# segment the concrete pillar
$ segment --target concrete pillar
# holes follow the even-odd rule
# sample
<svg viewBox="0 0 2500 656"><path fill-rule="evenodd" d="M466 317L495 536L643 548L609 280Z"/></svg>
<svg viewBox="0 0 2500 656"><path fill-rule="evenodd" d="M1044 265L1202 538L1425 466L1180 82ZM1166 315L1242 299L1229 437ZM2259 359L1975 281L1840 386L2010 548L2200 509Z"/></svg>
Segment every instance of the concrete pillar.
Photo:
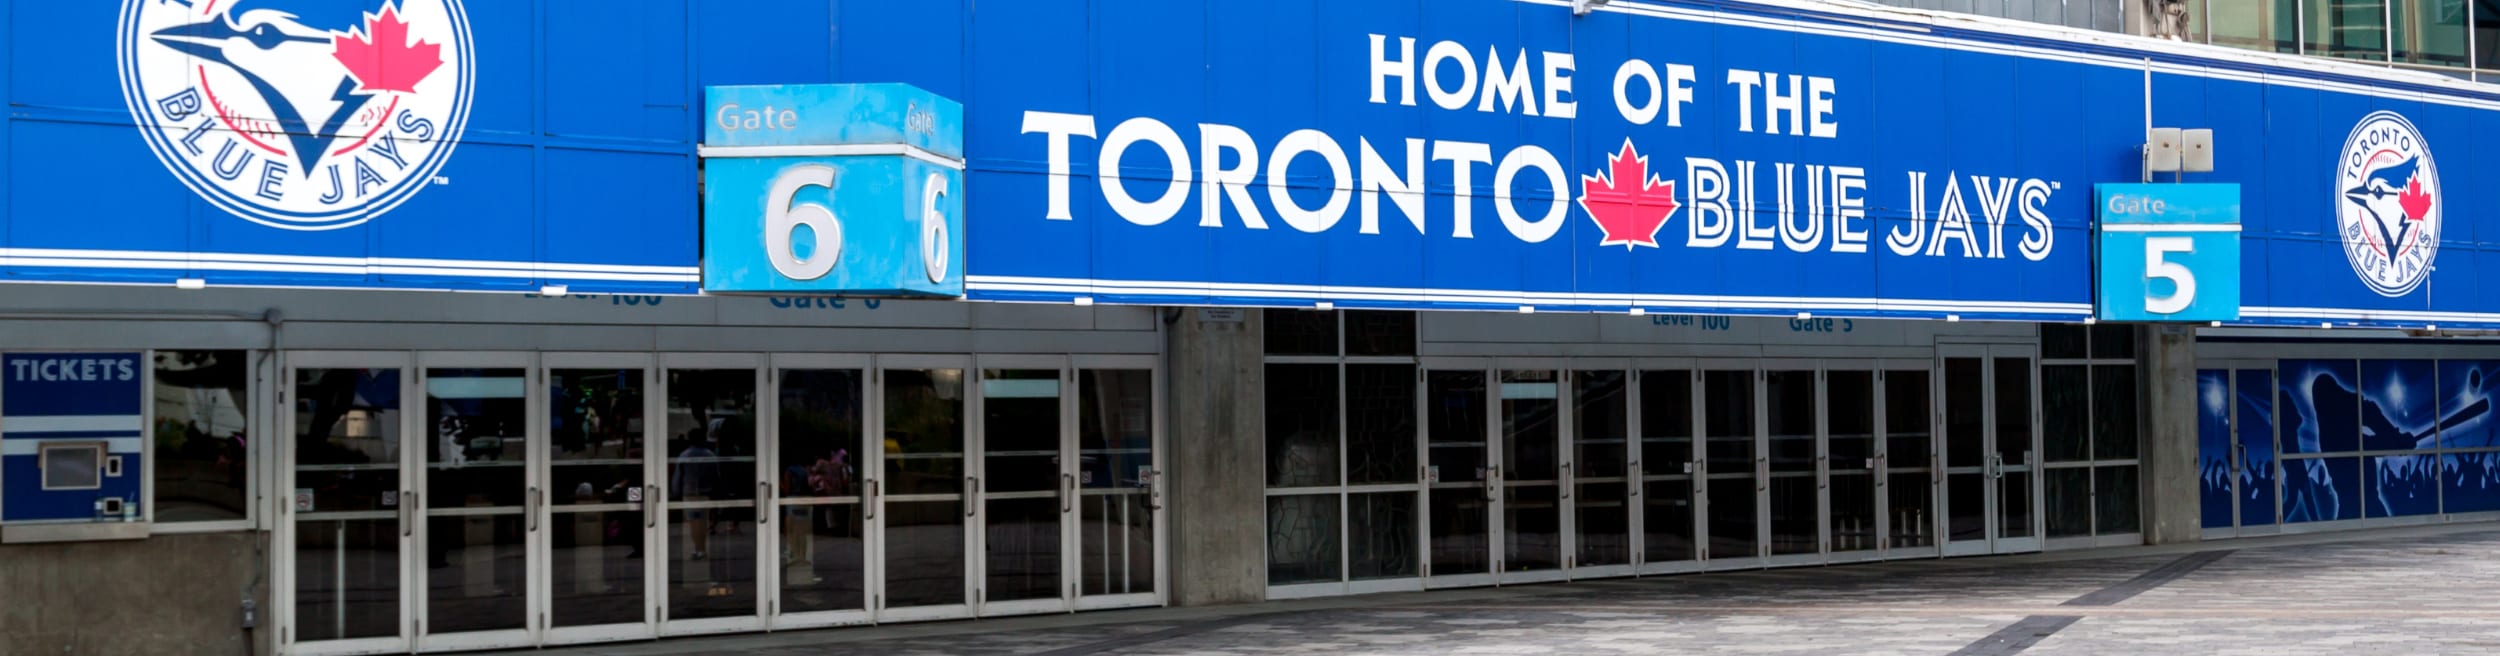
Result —
<svg viewBox="0 0 2500 656"><path fill-rule="evenodd" d="M1265 594L1264 401L1263 329L1259 310L1196 309L1165 311L1172 320L1167 343L1168 380L1167 489L1170 529L1170 602L1181 607L1262 601Z"/></svg>
<svg viewBox="0 0 2500 656"><path fill-rule="evenodd" d="M2143 535L2147 544L2192 543L2201 539L2196 369L2194 327L2181 325L2163 325L2140 328L2143 407L2142 484Z"/></svg>

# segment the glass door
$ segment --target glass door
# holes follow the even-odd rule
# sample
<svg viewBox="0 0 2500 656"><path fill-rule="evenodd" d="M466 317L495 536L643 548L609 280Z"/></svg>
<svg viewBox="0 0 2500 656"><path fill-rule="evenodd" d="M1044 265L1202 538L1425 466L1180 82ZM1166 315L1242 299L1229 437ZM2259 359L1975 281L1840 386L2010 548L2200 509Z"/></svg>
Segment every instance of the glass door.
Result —
<svg viewBox="0 0 2500 656"><path fill-rule="evenodd" d="M1077 537L1072 572L1076 580L1077 607L1085 609L1162 604L1165 563L1161 556L1163 494L1159 442L1161 422L1155 391L1159 388L1153 358L1081 357L1076 360L1076 469L1080 491L1073 528Z"/></svg>
<svg viewBox="0 0 2500 656"><path fill-rule="evenodd" d="M773 629L781 629L855 624L869 622L870 565L877 555L868 532L873 515L866 507L869 452L865 439L868 429L868 373L865 356L776 356L773 371L773 415L766 453L773 458L774 506L770 514L777 520L775 556L768 561L776 601L768 604Z"/></svg>
<svg viewBox="0 0 2500 656"><path fill-rule="evenodd" d="M1941 484L1940 464L1932 431L1936 411L1932 402L1934 387L1931 366L1921 362L1917 367L1888 366L1880 373L1882 385L1881 420L1883 430L1877 472L1883 503L1883 547L1889 559L1937 552L1936 488Z"/></svg>
<svg viewBox="0 0 2500 656"><path fill-rule="evenodd" d="M1829 556L1834 561L1872 559L1880 553L1879 520L1882 510L1878 475L1877 378L1873 365L1831 361L1824 372L1825 438L1825 503L1828 513L1824 526Z"/></svg>
<svg viewBox="0 0 2500 656"><path fill-rule="evenodd" d="M1496 474L1501 493L1498 532L1502 539L1495 560L1499 582L1508 583L1563 579L1565 527L1562 438L1567 433L1560 372L1553 369L1503 370L1500 375L1501 439Z"/></svg>
<svg viewBox="0 0 2500 656"><path fill-rule="evenodd" d="M973 470L978 498L974 507L980 558L979 615L1034 613L1066 610L1074 594L1066 574L1071 568L1069 547L1079 486L1071 454L1064 453L1074 428L1063 358L983 357L979 385L980 410L978 461Z"/></svg>
<svg viewBox="0 0 2500 656"><path fill-rule="evenodd" d="M1572 437L1564 499L1570 509L1572 556L1567 564L1574 578L1624 576L1633 573L1632 511L1633 488L1628 447L1630 443L1629 375L1623 367L1589 368L1585 364L1567 374L1571 392L1570 433Z"/></svg>
<svg viewBox="0 0 2500 656"><path fill-rule="evenodd" d="M533 545L544 528L538 509L544 500L542 484L530 463L535 444L532 416L534 377L528 354L422 354L416 392L423 405L418 432L422 467L413 504L422 515L415 537L422 550L411 554L420 579L418 612L419 650L496 648L534 645L537 626L529 573L545 568Z"/></svg>
<svg viewBox="0 0 2500 656"><path fill-rule="evenodd" d="M966 564L981 558L969 540L984 481L966 468L969 357L880 357L874 385L880 415L871 422L875 460L865 508L872 515L870 539L878 556L873 562L871 611L880 622L969 617L975 588Z"/></svg>
<svg viewBox="0 0 2500 656"><path fill-rule="evenodd" d="M1491 416L1488 410L1492 394L1485 369L1432 368L1429 364L1424 376L1424 438L1426 442L1427 528L1427 587L1475 586L1492 584L1494 519L1499 502L1498 469L1490 443Z"/></svg>
<svg viewBox="0 0 2500 656"><path fill-rule="evenodd" d="M1632 492L1639 511L1634 515L1639 539L1637 572L1643 574L1689 571L1697 565L1699 552L1697 538L1699 527L1697 474L1704 465L1695 449L1698 418L1694 412L1698 396L1695 372L1685 363L1645 363L1635 376L1635 424L1641 437L1630 468L1639 484Z"/></svg>
<svg viewBox="0 0 2500 656"><path fill-rule="evenodd" d="M651 474L659 461L647 438L656 399L647 392L653 386L649 355L545 354L544 386L548 391L544 467L538 475L546 492L537 536L547 564L537 582L546 592L548 644L645 638L655 635L657 609L651 597L656 558L657 487Z"/></svg>
<svg viewBox="0 0 2500 656"><path fill-rule="evenodd" d="M668 355L662 360L664 463L661 486L663 509L659 515L664 557L663 635L762 629L765 597L758 564L770 556L767 535L772 518L761 506L772 497L771 482L761 477L758 445L759 395L762 373L760 356L730 354Z"/></svg>
<svg viewBox="0 0 2500 656"><path fill-rule="evenodd" d="M287 354L288 372L281 402L291 408L284 420L292 440L283 453L281 489L289 490L277 539L282 548L277 586L281 643L299 654L405 652L413 647L413 611L410 606L411 570L404 565L414 537L413 488L403 437L413 431L400 400L406 395L409 363L405 354Z"/></svg>
<svg viewBox="0 0 2500 656"><path fill-rule="evenodd" d="M2276 386L2271 363L2255 362L2244 363L2216 362L2222 367L2198 371L2199 460L2203 535L2210 538L2271 534L2281 531L2276 499L2277 473L2273 404Z"/></svg>
<svg viewBox="0 0 2500 656"><path fill-rule="evenodd" d="M2035 551L2039 549L2040 494L2035 456L2038 452L2036 363L2029 345L1940 345L1944 430L1946 555Z"/></svg>
<svg viewBox="0 0 2500 656"><path fill-rule="evenodd" d="M1757 516L1759 495L1767 489L1756 469L1764 465L1757 428L1762 425L1761 409L1757 404L1760 373L1753 368L1711 368L1707 362L1700 376L1703 437L1698 510L1702 518L1701 554L1707 568L1745 567L1760 561L1764 522Z"/></svg>

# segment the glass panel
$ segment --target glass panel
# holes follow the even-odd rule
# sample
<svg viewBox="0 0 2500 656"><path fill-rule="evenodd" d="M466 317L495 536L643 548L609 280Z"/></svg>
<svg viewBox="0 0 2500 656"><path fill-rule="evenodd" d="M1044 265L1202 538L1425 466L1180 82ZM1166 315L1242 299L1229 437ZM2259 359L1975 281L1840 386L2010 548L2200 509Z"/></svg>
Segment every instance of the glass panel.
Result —
<svg viewBox="0 0 2500 656"><path fill-rule="evenodd" d="M1556 484L1560 476L1559 447L1559 375L1552 370L1503 371L1501 391L1502 425L1501 477L1504 482L1503 517L1504 548L1502 560L1504 571L1555 570L1562 565L1560 493Z"/></svg>
<svg viewBox="0 0 2500 656"><path fill-rule="evenodd" d="M2280 398L2283 406L2278 413L2281 431L2280 448L2287 453L2344 453L2357 450L2360 444L2358 375L2355 362L2350 360L2284 360L2278 362ZM2287 493L2296 484L2287 478L2285 482Z"/></svg>
<svg viewBox="0 0 2500 656"><path fill-rule="evenodd" d="M2136 368L2132 365L2095 365L2091 373L2094 407L2099 410L2093 413L2093 450L2095 458L2101 460L2123 460L2137 458L2139 444L2137 383ZM2044 384L2044 392L2051 390Z"/></svg>
<svg viewBox="0 0 2500 656"><path fill-rule="evenodd" d="M1996 358L1994 379L1995 431L1993 436L1996 452L2007 467L2033 463L2032 384L2031 360L2022 358Z"/></svg>
<svg viewBox="0 0 2500 656"><path fill-rule="evenodd" d="M1873 472L1875 461L1875 388L1873 371L1834 370L1826 373L1827 436L1827 460L1829 472L1830 535L1829 547L1833 552L1876 549L1876 487Z"/></svg>
<svg viewBox="0 0 2500 656"><path fill-rule="evenodd" d="M2094 502L2097 532L2102 536L2140 532L2139 509L2138 501L2140 492L2137 480L2137 466L2115 466L2095 468L2095 493Z"/></svg>
<svg viewBox="0 0 2500 656"><path fill-rule="evenodd" d="M1419 474L1416 464L1416 366L1409 364L1353 364L1346 366L1347 398L1347 476L1349 484L1412 483Z"/></svg>
<svg viewBox="0 0 2500 656"><path fill-rule="evenodd" d="M399 509L401 441L400 371L395 369L301 369L294 376L296 528L294 538L296 640L304 641L400 636L401 527L394 515Z"/></svg>
<svg viewBox="0 0 2500 656"><path fill-rule="evenodd" d="M251 362L245 350L214 351L157 351L154 356L154 447L150 454L153 459L154 521L160 523L246 519L247 484L251 463L248 453L248 411Z"/></svg>
<svg viewBox="0 0 2500 656"><path fill-rule="evenodd" d="M643 510L597 511L556 509L548 523L553 532L550 537L551 622L556 626L576 626L643 623L648 609L644 602L646 557L644 551L645 522Z"/></svg>
<svg viewBox="0 0 2500 656"><path fill-rule="evenodd" d="M1062 518L1073 500L1066 497L1074 486L1073 475L1061 472L1061 397L1058 370L983 370L984 424L981 467L984 514L985 600L1061 599Z"/></svg>
<svg viewBox="0 0 2500 656"><path fill-rule="evenodd" d="M2386 28L2387 9L2384 0L2304 0L2306 54L2376 61L2385 61L2388 46Z"/></svg>
<svg viewBox="0 0 2500 656"><path fill-rule="evenodd" d="M1079 481L1084 491L1079 530L1081 595L1148 593L1155 591L1154 550L1154 393L1151 370L1086 370L1079 371Z"/></svg>
<svg viewBox="0 0 2500 656"><path fill-rule="evenodd" d="M779 374L779 471L777 493L781 499L851 499L838 505L783 505L780 511L782 613L865 609L864 531L863 512L858 503L863 488L857 468L864 453L864 372L857 370L785 370Z"/></svg>
<svg viewBox="0 0 2500 656"><path fill-rule="evenodd" d="M2364 460L2364 472L2369 478L2368 499L2364 506L2364 515L2372 517L2392 517L2426 515L2438 512L2438 480L2431 467L2438 461L2431 455L2400 455L2396 456L2371 456Z"/></svg>
<svg viewBox="0 0 2500 656"><path fill-rule="evenodd" d="M2211 43L2247 49L2288 53L2298 53L2297 30L2297 0L2219 0L2208 3Z"/></svg>
<svg viewBox="0 0 2500 656"><path fill-rule="evenodd" d="M1692 373L1684 370L1655 370L1640 372L1642 447L1638 455L1644 472L1649 475L1689 473L1688 464L1694 461L1692 450Z"/></svg>
<svg viewBox="0 0 2500 656"><path fill-rule="evenodd" d="M667 427L670 434L669 493L669 618L682 619L754 615L757 611L753 585L757 576L753 527L756 511L751 502L757 491L755 428L756 373L748 369L667 370Z"/></svg>
<svg viewBox="0 0 2500 656"><path fill-rule="evenodd" d="M2091 457L2091 428L2098 414L2104 414L2108 409L2105 405L2100 412L2095 412L2091 394L2094 390L2089 369L2082 365L2044 365L2041 369L2042 383L2043 439L2046 461L2052 463L2086 461Z"/></svg>
<svg viewBox="0 0 2500 656"><path fill-rule="evenodd" d="M2091 343L2091 350L2090 354L2093 359L2132 359L2135 354L2135 327L2129 324L2115 323L2095 324L2090 327Z"/></svg>
<svg viewBox="0 0 2500 656"><path fill-rule="evenodd" d="M527 379L523 369L427 369L424 383L427 406L426 425L432 432L426 443L426 488L421 500L426 516L426 632L437 634L527 627L527 528L523 514L527 488Z"/></svg>
<svg viewBox="0 0 2500 656"><path fill-rule="evenodd" d="M1925 370L1892 370L1884 373L1886 497L1888 501L1889 548L1912 548L1933 546L1934 498L1932 463L1934 458L1931 429L1930 372Z"/></svg>
<svg viewBox="0 0 2500 656"><path fill-rule="evenodd" d="M1986 489L1987 479L1985 474L1975 473L1953 473L1946 476L1947 531L1950 541L1986 540Z"/></svg>
<svg viewBox="0 0 2500 656"><path fill-rule="evenodd" d="M2275 414L2273 370L2254 369L2235 372L2237 413L2233 430L2243 464L2239 473L2241 525L2272 525L2280 523L2276 505L2279 468L2276 459L2274 420Z"/></svg>
<svg viewBox="0 0 2500 656"><path fill-rule="evenodd" d="M1557 487L1551 484L1506 486L1506 495L1503 501L1504 532L1503 570L1509 572L1555 570L1561 567L1561 519Z"/></svg>
<svg viewBox="0 0 2500 656"><path fill-rule="evenodd" d="M1986 419L1984 371L1981 361L1976 358L1947 358L1945 366L1944 428L1946 432L1944 447L1946 466L1956 468L1984 466L1987 446L1984 432Z"/></svg>
<svg viewBox="0 0 2500 656"><path fill-rule="evenodd" d="M1266 448L1268 487L1298 487L1335 485L1339 483L1338 366L1330 364L1270 364L1265 366Z"/></svg>
<svg viewBox="0 0 2500 656"><path fill-rule="evenodd" d="M1330 311L1270 309L1263 311L1263 329L1265 337L1265 354L1270 355L1307 355L1330 356L1338 354L1337 313Z"/></svg>
<svg viewBox="0 0 2500 656"><path fill-rule="evenodd" d="M2047 468L2044 479L2047 511L2047 536L2053 538L2088 536L2093 534L2092 522L2094 503L2091 487L2093 481L2091 468L2086 467Z"/></svg>
<svg viewBox="0 0 2500 656"><path fill-rule="evenodd" d="M1644 549L1644 562L1684 561L1695 559L1693 484L1689 478L1679 476L1642 483L1642 501Z"/></svg>
<svg viewBox="0 0 2500 656"><path fill-rule="evenodd" d="M1406 578L1417 576L1419 562L1415 554L1417 521L1414 493L1408 492L1349 494L1347 503L1350 515L1349 578L1355 580Z"/></svg>
<svg viewBox="0 0 2500 656"><path fill-rule="evenodd" d="M2468 38L2466 30L2469 0L2399 0L2392 5L2396 28L2394 35L2395 54L2398 61L2440 66L2465 67L2470 64L2467 58Z"/></svg>
<svg viewBox="0 0 2500 656"><path fill-rule="evenodd" d="M2342 457L2338 458L2308 458L2284 461L2284 523L2291 523L2348 520L2361 518L2362 492L2359 458Z"/></svg>
<svg viewBox="0 0 2500 656"><path fill-rule="evenodd" d="M2234 475L2238 468L2231 423L2232 396L2230 372L2220 369L2206 369L2197 371L2197 432L2199 480L2200 524L2201 528L2226 528L2234 525L2235 517L2233 505L2237 482ZM2059 502L2054 487L2058 481L2051 479L2050 503L2054 511ZM2054 535L2056 520L2053 515L2051 523Z"/></svg>
<svg viewBox="0 0 2500 656"><path fill-rule="evenodd" d="M1707 557L1720 559L1758 557L1757 485L1755 475L1755 372L1748 370L1703 372L1704 433L1708 478L1705 488L1708 531Z"/></svg>
<svg viewBox="0 0 2500 656"><path fill-rule="evenodd" d="M556 627L642 622L646 618L644 565L644 484L645 442L644 369L555 369L550 371L550 505L556 509L551 519L551 620Z"/></svg>
<svg viewBox="0 0 2500 656"><path fill-rule="evenodd" d="M964 540L966 535L964 404L965 383L960 369L883 371L884 446L879 517L884 523L882 554L885 583L884 606L890 608L966 603Z"/></svg>
<svg viewBox="0 0 2500 656"><path fill-rule="evenodd" d="M2010 471L2002 473L1999 501L1999 537L2012 538L2030 537L2034 535L2032 499L2032 471Z"/></svg>
<svg viewBox="0 0 2500 656"><path fill-rule="evenodd" d="M1772 555L1819 553L1820 549L1821 491L1817 473L1817 436L1819 420L1816 396L1816 371L1769 371L1765 375L1770 480L1768 486Z"/></svg>
<svg viewBox="0 0 2500 656"><path fill-rule="evenodd" d="M1486 487L1489 450L1487 446L1486 375L1476 371L1431 371L1426 373L1426 420L1428 424L1428 476L1434 483L1429 494L1431 574L1441 575L1490 573L1490 492Z"/></svg>
<svg viewBox="0 0 2500 656"><path fill-rule="evenodd" d="M1573 464L1575 480L1573 495L1577 545L1576 563L1583 566L1625 564L1631 563L1629 495L1626 454L1628 410L1625 395L1628 376L1622 371L1602 370L1573 373Z"/></svg>
<svg viewBox="0 0 2500 656"><path fill-rule="evenodd" d="M2438 447L2437 394L2434 379L2433 362L2429 360L2366 360L2361 362L2362 428L2365 439L2362 448L2366 450L2426 450Z"/></svg>
<svg viewBox="0 0 2500 656"><path fill-rule="evenodd" d="M1274 496L1268 498L1268 584L1273 585L1341 581L1343 575L1340 565L1340 497L1335 494Z"/></svg>
<svg viewBox="0 0 2500 656"><path fill-rule="evenodd" d="M1410 356L1416 353L1417 330L1415 313L1403 311L1372 311L1350 310L1344 312L1346 356Z"/></svg>
<svg viewBox="0 0 2500 656"><path fill-rule="evenodd" d="M2082 359L2090 356L2087 348L2089 327L2078 324L2040 324L2040 334L2043 357L2050 359Z"/></svg>
<svg viewBox="0 0 2500 656"><path fill-rule="evenodd" d="M2488 69L2500 68L2500 5L2478 1L2470 3L2473 14L2473 31L2472 42L2475 48L2475 68Z"/></svg>

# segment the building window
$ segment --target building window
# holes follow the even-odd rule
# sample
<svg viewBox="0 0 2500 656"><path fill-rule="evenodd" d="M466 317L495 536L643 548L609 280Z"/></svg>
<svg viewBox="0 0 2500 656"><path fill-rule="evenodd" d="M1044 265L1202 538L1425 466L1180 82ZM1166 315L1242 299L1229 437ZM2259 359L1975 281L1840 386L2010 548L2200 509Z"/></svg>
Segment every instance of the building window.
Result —
<svg viewBox="0 0 2500 656"><path fill-rule="evenodd" d="M2397 0L2390 5L2393 22L2393 51L2396 61L2423 65L2456 68L2468 67L2469 34L2467 28L2468 0Z"/></svg>
<svg viewBox="0 0 2500 656"><path fill-rule="evenodd" d="M1270 585L1326 584L1385 579L1412 579L1420 575L1418 487L1421 475L1417 441L1418 380L1416 318L1408 312L1268 310L1263 315L1265 329L1266 469L1268 517L1268 580Z"/></svg>
<svg viewBox="0 0 2500 656"><path fill-rule="evenodd" d="M153 522L172 523L242 520L248 518L250 457L249 413L250 357L243 350L154 351L153 377L154 507Z"/></svg>
<svg viewBox="0 0 2500 656"><path fill-rule="evenodd" d="M2041 392L2047 538L2082 539L2140 533L2138 478L2140 440L2134 332L2132 326L2053 324L2041 326L2042 349Z"/></svg>

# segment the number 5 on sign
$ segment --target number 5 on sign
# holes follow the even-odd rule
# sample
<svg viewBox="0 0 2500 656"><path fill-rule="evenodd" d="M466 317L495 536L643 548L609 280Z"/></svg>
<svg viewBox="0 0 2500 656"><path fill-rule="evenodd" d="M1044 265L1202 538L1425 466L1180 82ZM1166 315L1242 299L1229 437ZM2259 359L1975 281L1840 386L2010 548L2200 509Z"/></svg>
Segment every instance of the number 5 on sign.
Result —
<svg viewBox="0 0 2500 656"><path fill-rule="evenodd" d="M2225 321L2239 318L2240 256L2237 185L2211 184L2114 184L2097 186L2099 219L2096 318L2111 321Z"/></svg>

